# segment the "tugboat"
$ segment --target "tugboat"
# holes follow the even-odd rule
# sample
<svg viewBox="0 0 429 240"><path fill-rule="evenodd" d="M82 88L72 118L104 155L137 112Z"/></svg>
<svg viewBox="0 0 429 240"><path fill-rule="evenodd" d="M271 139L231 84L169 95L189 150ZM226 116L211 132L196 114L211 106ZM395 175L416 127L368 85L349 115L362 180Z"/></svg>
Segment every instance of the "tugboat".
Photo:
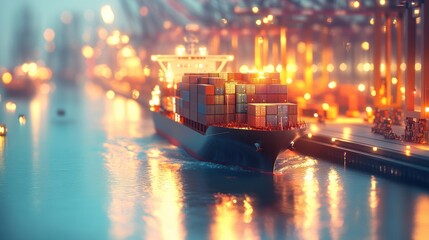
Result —
<svg viewBox="0 0 429 240"><path fill-rule="evenodd" d="M305 123L299 122L297 114L297 104L287 102L287 85L280 84L280 75L276 73L241 73L221 72L227 62L233 60L233 56L227 55L207 55L205 48L201 48L196 51L195 45L192 41L187 51L182 47L177 51L178 55L152 55L152 60L159 63L163 71L160 81L153 91L150 103L152 116L157 133L169 140L173 144L183 148L187 153L199 160L240 167L263 172L273 173L275 161L280 154L293 148L294 143L306 130Z"/></svg>

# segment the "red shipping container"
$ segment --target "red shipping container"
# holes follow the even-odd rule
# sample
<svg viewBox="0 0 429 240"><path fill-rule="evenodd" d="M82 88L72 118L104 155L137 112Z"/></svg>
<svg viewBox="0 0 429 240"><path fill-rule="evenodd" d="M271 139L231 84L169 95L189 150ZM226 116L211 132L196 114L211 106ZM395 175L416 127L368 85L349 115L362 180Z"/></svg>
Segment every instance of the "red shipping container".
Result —
<svg viewBox="0 0 429 240"><path fill-rule="evenodd" d="M209 77L199 77L198 80L198 84L209 84Z"/></svg>
<svg viewBox="0 0 429 240"><path fill-rule="evenodd" d="M278 94L278 102L281 103L287 103L288 97L288 95L286 94Z"/></svg>
<svg viewBox="0 0 429 240"><path fill-rule="evenodd" d="M288 93L287 86L286 84L278 84L279 92L277 93L282 94L286 94Z"/></svg>
<svg viewBox="0 0 429 240"><path fill-rule="evenodd" d="M245 113L237 113L235 114L236 122L241 123L247 123L247 114Z"/></svg>
<svg viewBox="0 0 429 240"><path fill-rule="evenodd" d="M198 103L205 104L215 104L215 95L210 95L198 94Z"/></svg>
<svg viewBox="0 0 429 240"><path fill-rule="evenodd" d="M214 122L217 123L224 123L226 122L226 118L224 114L216 114L218 115L214 115Z"/></svg>
<svg viewBox="0 0 429 240"><path fill-rule="evenodd" d="M254 94L256 93L255 88L255 84L246 84L245 86L246 90L246 94Z"/></svg>
<svg viewBox="0 0 429 240"><path fill-rule="evenodd" d="M266 104L266 114L269 115L277 115L278 111L278 106L275 104Z"/></svg>
<svg viewBox="0 0 429 240"><path fill-rule="evenodd" d="M249 126L259 128L264 128L266 125L266 117L264 116L258 116L248 115L248 122Z"/></svg>
<svg viewBox="0 0 429 240"><path fill-rule="evenodd" d="M267 85L265 84L255 84L255 93L258 94L266 94L267 92Z"/></svg>
<svg viewBox="0 0 429 240"><path fill-rule="evenodd" d="M267 101L267 95L265 94L256 94L255 97L255 103L266 103Z"/></svg>
<svg viewBox="0 0 429 240"><path fill-rule="evenodd" d="M205 84L198 84L198 94L210 95L214 95L215 91L215 87L213 85Z"/></svg>
<svg viewBox="0 0 429 240"><path fill-rule="evenodd" d="M235 105L225 105L225 113L228 114L234 114L235 112Z"/></svg>
<svg viewBox="0 0 429 240"><path fill-rule="evenodd" d="M225 104L234 104L236 103L235 99L236 101L236 97L235 94L227 94L229 95L224 95L225 97Z"/></svg>
<svg viewBox="0 0 429 240"><path fill-rule="evenodd" d="M235 116L235 114L225 114L225 122L227 123L234 122L236 121Z"/></svg>
<svg viewBox="0 0 429 240"><path fill-rule="evenodd" d="M256 100L255 95L256 94L247 94L247 102L250 103L256 103L255 98Z"/></svg>
<svg viewBox="0 0 429 240"><path fill-rule="evenodd" d="M244 74L237 72L235 73L234 74L234 80L237 81L242 81L243 80L243 76L242 75Z"/></svg>
<svg viewBox="0 0 429 240"><path fill-rule="evenodd" d="M267 103L277 103L278 101L278 94L267 94Z"/></svg>
<svg viewBox="0 0 429 240"><path fill-rule="evenodd" d="M182 90L189 91L190 87L189 83L182 82Z"/></svg>

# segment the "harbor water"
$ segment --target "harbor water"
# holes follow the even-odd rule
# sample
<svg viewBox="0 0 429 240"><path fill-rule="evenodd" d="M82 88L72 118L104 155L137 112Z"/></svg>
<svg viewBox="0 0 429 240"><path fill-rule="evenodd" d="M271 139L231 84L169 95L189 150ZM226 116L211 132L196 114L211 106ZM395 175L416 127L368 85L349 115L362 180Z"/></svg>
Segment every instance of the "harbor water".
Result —
<svg viewBox="0 0 429 240"><path fill-rule="evenodd" d="M279 162L276 174L264 174L195 160L180 148L174 146L156 134L147 109L143 108L134 101L117 96L109 99L102 90L91 84L75 88L45 87L32 99L12 99L1 96L0 121L8 126L7 137L0 137L0 239L426 239L429 234L429 190L404 182L392 180L351 169L322 160L301 156L285 155ZM20 114L26 115L26 122L17 120Z"/></svg>

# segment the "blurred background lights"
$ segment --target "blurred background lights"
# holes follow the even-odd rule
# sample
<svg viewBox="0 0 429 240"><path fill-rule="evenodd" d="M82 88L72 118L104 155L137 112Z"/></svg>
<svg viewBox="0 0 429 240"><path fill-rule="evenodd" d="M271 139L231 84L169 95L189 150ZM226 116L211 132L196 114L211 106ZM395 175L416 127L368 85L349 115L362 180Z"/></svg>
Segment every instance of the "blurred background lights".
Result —
<svg viewBox="0 0 429 240"><path fill-rule="evenodd" d="M114 22L115 18L113 11L110 5L105 5L101 7L101 12L100 10L101 16L103 20L106 24L112 24Z"/></svg>

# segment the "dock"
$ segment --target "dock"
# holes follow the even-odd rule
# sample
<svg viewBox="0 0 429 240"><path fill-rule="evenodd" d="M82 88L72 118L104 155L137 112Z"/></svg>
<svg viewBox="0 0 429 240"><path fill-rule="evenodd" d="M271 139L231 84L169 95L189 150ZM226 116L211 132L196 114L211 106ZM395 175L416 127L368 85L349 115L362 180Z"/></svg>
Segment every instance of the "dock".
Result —
<svg viewBox="0 0 429 240"><path fill-rule="evenodd" d="M385 139L382 135L371 133L371 124L359 120L343 119L339 119L336 121L323 124L310 122L308 128L308 134L299 139L295 145L295 149L300 153L332 162L348 167L399 180L412 182L425 187L429 186L429 145L406 142L399 140L393 140ZM403 134L403 126L394 126L393 131L399 135Z"/></svg>

